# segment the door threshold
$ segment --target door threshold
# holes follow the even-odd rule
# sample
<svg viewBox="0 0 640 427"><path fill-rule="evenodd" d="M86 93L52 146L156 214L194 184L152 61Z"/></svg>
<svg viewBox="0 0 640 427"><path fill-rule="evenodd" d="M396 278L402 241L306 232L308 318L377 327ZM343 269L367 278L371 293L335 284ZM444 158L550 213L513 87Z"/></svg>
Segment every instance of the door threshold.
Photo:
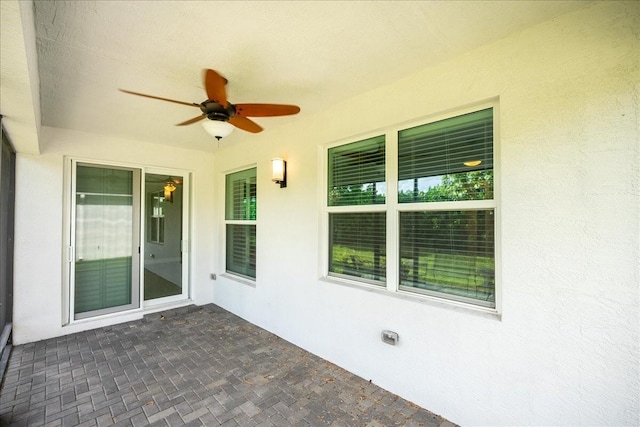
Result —
<svg viewBox="0 0 640 427"><path fill-rule="evenodd" d="M169 311L178 311L182 312L182 309L186 309L185 312L198 311L199 307L195 305L193 300L188 299L174 302L169 302L161 304L149 306L144 308L143 312L144 318L155 313ZM190 308L193 307L193 309Z"/></svg>

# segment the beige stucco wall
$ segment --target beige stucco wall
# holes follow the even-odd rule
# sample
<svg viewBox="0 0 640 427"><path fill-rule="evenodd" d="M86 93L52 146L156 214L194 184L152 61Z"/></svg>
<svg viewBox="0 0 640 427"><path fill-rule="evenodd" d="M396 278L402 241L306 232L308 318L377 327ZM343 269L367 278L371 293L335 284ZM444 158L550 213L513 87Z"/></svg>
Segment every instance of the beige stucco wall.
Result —
<svg viewBox="0 0 640 427"><path fill-rule="evenodd" d="M258 166L258 266L255 288L223 277L215 283L214 302L351 371L458 423L476 425L637 425L639 421L639 244L638 39L639 4L605 2L571 13L333 107L324 113L302 118L293 125L249 139L243 145L215 156L218 245L223 245L222 186L225 171L251 164ZM345 286L322 279L324 240L322 216L324 175L321 148L335 141L356 139L380 129L438 115L491 99L499 99L498 192L501 315L487 315L445 304L398 298L386 293ZM289 185L282 190L269 181L269 158L280 156L288 159ZM386 328L400 333L400 345L392 348L380 342L380 332ZM218 253L216 270L223 271L223 253Z"/></svg>

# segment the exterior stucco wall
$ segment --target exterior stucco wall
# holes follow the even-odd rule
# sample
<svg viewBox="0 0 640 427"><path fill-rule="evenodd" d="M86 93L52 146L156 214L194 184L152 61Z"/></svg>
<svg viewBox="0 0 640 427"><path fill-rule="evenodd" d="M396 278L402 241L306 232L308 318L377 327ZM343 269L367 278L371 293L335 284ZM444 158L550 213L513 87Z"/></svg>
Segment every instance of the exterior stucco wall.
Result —
<svg viewBox="0 0 640 427"><path fill-rule="evenodd" d="M254 288L222 276L214 284L214 302L306 349L458 423L476 425L636 425L640 422L639 383L639 197L638 86L640 45L638 39L639 3L603 2L555 19L420 73L332 107L329 111L301 118L291 126L259 135L216 156L217 246L223 247L224 172L255 163L258 168L257 280ZM501 254L501 315L493 316L438 303L402 298L321 280L323 180L322 147L332 142L368 134L375 130L497 98L499 102L499 250ZM283 156L288 162L288 187L282 190L269 181L270 158ZM401 345L390 347L379 340L383 328L399 332ZM224 271L223 251L216 257L216 272Z"/></svg>

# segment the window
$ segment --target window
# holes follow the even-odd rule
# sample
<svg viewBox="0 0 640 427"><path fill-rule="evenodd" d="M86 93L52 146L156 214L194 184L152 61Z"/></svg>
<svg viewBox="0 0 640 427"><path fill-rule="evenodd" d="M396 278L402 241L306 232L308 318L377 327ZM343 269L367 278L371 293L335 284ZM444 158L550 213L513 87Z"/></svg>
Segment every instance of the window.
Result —
<svg viewBox="0 0 640 427"><path fill-rule="evenodd" d="M256 234L257 200L256 167L227 175L226 180L225 221L226 225L226 271L232 273L252 279L256 278Z"/></svg>
<svg viewBox="0 0 640 427"><path fill-rule="evenodd" d="M164 227L165 221L164 208L165 200L163 192L155 192L150 194L149 213L149 241L153 243L164 243Z"/></svg>
<svg viewBox="0 0 640 427"><path fill-rule="evenodd" d="M329 149L328 160L329 164L328 203L330 207L329 220L329 273L338 276L352 276L377 285L384 285L386 278L386 215L384 206L386 198L385 163L385 136L380 136Z"/></svg>
<svg viewBox="0 0 640 427"><path fill-rule="evenodd" d="M411 293L457 301L495 309L495 228L493 107L404 129L392 129L385 135L328 149L328 274L369 284L376 284L390 291ZM390 140L394 145L388 152L398 154L386 159L385 146ZM387 192L387 188L397 189L397 196ZM385 170L389 170L393 180L385 176ZM387 263L387 254L394 259Z"/></svg>

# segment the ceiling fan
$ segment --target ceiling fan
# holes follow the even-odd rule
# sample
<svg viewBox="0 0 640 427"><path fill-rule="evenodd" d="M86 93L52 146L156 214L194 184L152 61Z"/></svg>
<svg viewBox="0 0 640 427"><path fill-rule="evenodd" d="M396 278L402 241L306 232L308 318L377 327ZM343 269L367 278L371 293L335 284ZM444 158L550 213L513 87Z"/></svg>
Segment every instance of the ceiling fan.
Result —
<svg viewBox="0 0 640 427"><path fill-rule="evenodd" d="M252 103L232 104L227 100L226 87L228 80L214 70L206 69L204 73L204 83L208 99L200 103L191 103L120 89L124 93L200 108L201 115L177 124L176 126L190 125L205 119L210 119L202 124L208 132L218 139L228 135L233 130L233 126L252 133L262 132L263 128L247 117L266 117L290 115L296 114L301 110L297 105Z"/></svg>

